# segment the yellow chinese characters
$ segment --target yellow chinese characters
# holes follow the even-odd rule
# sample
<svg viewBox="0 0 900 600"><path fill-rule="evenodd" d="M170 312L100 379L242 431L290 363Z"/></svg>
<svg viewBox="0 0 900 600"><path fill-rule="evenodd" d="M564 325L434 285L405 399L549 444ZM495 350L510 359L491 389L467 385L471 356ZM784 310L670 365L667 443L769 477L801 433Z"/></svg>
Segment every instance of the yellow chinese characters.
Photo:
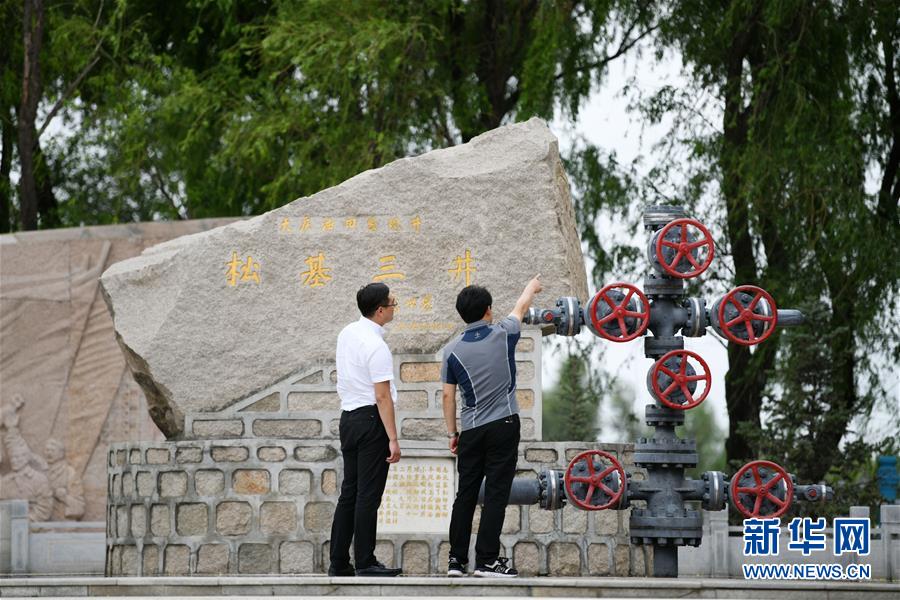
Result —
<svg viewBox="0 0 900 600"><path fill-rule="evenodd" d="M453 500L452 479L449 469L444 466L431 465L425 466L401 465L391 469L378 517L379 524L396 525L406 519L448 519Z"/></svg>
<svg viewBox="0 0 900 600"><path fill-rule="evenodd" d="M248 254L246 262L238 258L238 253L233 251L231 261L225 264L228 268L226 275L226 280L228 285L234 287L238 281L252 281L259 285L260 281L260 263L254 260Z"/></svg>
<svg viewBox="0 0 900 600"><path fill-rule="evenodd" d="M342 222L345 231L357 230L362 219L355 216L334 216L332 217L322 217L321 222L321 231L326 232L336 231ZM278 231L283 234L298 233L312 230L314 225L312 218L308 215L298 219L295 225L293 217L282 217L278 222ZM415 232L420 232L422 222L420 217L417 215L412 217L404 216L397 216L387 217L384 223L388 232L404 232L404 224L408 218L408 226ZM366 229L370 232L378 232L380 218L373 216L364 219ZM315 227L319 228L319 220L316 219Z"/></svg>
<svg viewBox="0 0 900 600"><path fill-rule="evenodd" d="M393 263L396 259L396 255L388 255L379 258L379 273L373 277L373 281L380 282L389 279L394 279L401 280L405 279L405 274L396 270L397 266Z"/></svg>
<svg viewBox="0 0 900 600"><path fill-rule="evenodd" d="M424 294L421 298L417 296L406 299L401 302L406 308L414 309L419 308L421 313L433 310L433 296L430 294Z"/></svg>
<svg viewBox="0 0 900 600"><path fill-rule="evenodd" d="M476 271L474 256L472 257L469 249L465 249L465 257L456 256L454 263L454 267L448 270L454 281L458 280L462 274L464 276L466 286L471 285L471 274Z"/></svg>
<svg viewBox="0 0 900 600"><path fill-rule="evenodd" d="M324 286L333 277L327 273L332 270L324 266L325 262L325 255L320 251L317 256L310 256L305 260L308 270L301 273L302 283L310 287L315 288Z"/></svg>

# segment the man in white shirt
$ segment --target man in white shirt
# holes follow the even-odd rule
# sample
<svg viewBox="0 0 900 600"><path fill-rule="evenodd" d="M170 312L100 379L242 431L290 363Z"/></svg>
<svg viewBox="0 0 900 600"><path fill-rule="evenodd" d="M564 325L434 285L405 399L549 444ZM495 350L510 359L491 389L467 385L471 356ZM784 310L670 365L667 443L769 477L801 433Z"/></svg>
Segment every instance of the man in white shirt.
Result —
<svg viewBox="0 0 900 600"><path fill-rule="evenodd" d="M398 462L401 456L395 421L396 390L393 381L393 360L389 349L383 338L385 331L383 326L392 320L397 302L384 283L372 283L357 291L357 304L362 315L359 320L346 326L338 336L336 353L337 387L342 409L339 429L344 469L344 476L332 526L329 576L395 576L401 574L401 569L389 568L377 561L375 555L377 511L380 505L390 464ZM350 564L349 550L352 538L356 568Z"/></svg>

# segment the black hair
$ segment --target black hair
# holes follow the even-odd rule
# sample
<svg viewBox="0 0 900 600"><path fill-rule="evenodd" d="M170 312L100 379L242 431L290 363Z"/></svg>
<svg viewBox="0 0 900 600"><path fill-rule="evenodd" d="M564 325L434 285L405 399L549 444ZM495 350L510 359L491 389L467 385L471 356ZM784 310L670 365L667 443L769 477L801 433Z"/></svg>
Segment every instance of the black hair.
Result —
<svg viewBox="0 0 900 600"><path fill-rule="evenodd" d="M378 307L387 305L389 301L389 287L383 283L371 283L359 289L357 293L357 304L360 311L363 316L369 318L376 312Z"/></svg>
<svg viewBox="0 0 900 600"><path fill-rule="evenodd" d="M474 285L470 285L462 289L457 296L456 305L456 310L464 321L468 324L475 322L483 318L487 310L492 304L492 297L486 288Z"/></svg>

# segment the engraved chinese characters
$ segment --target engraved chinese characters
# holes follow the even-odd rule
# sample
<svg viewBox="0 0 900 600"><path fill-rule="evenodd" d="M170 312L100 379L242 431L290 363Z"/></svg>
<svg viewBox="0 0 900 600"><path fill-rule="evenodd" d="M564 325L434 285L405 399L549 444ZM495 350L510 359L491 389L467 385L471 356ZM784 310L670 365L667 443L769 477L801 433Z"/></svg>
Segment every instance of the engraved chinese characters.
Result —
<svg viewBox="0 0 900 600"><path fill-rule="evenodd" d="M391 467L378 516L378 531L384 533L441 533L446 532L455 495L455 468L453 459L431 458L404 458L401 462Z"/></svg>
<svg viewBox="0 0 900 600"><path fill-rule="evenodd" d="M357 224L363 219L355 216L314 218L307 215L294 219L284 217L277 223L278 234L299 236L308 231L334 232L338 231L351 232L358 231ZM324 288L334 278L326 251L321 251L305 257L303 269L299 274L301 284L310 288ZM227 286L235 287L241 281L260 283L260 262L248 254L245 259L239 251L233 249L225 274ZM407 231L417 233L421 231L422 219L416 215L409 217L365 217L366 227L358 230L370 233ZM469 247L463 253L447 257L447 273L451 281L467 286L475 282L475 274L478 270L475 257ZM388 283L407 280L407 275L401 266L397 252L379 256L373 267L372 281ZM412 297L398 299L399 303L413 309L419 306L424 311L431 311L433 299L433 293L423 293Z"/></svg>

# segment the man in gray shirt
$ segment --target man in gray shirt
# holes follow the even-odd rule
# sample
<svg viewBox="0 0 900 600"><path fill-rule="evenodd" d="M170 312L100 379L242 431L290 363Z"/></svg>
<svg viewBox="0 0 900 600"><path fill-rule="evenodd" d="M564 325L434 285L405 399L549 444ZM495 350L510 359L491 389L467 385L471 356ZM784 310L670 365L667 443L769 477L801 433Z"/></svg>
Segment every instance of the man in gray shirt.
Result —
<svg viewBox="0 0 900 600"><path fill-rule="evenodd" d="M508 559L499 556L501 531L517 461L520 426L515 395L516 385L515 346L519 339L521 322L534 297L542 288L538 275L527 284L510 315L492 325L491 294L481 286L467 286L457 296L456 309L467 325L465 331L445 348L442 362L443 410L448 433L450 451L458 456L459 485L451 516L448 576L457 577L466 574L473 516L481 483L486 479L484 502L475 549L476 559L475 575L485 577L515 577L518 571L508 566ZM458 385L463 399L458 428L456 417L456 393Z"/></svg>

